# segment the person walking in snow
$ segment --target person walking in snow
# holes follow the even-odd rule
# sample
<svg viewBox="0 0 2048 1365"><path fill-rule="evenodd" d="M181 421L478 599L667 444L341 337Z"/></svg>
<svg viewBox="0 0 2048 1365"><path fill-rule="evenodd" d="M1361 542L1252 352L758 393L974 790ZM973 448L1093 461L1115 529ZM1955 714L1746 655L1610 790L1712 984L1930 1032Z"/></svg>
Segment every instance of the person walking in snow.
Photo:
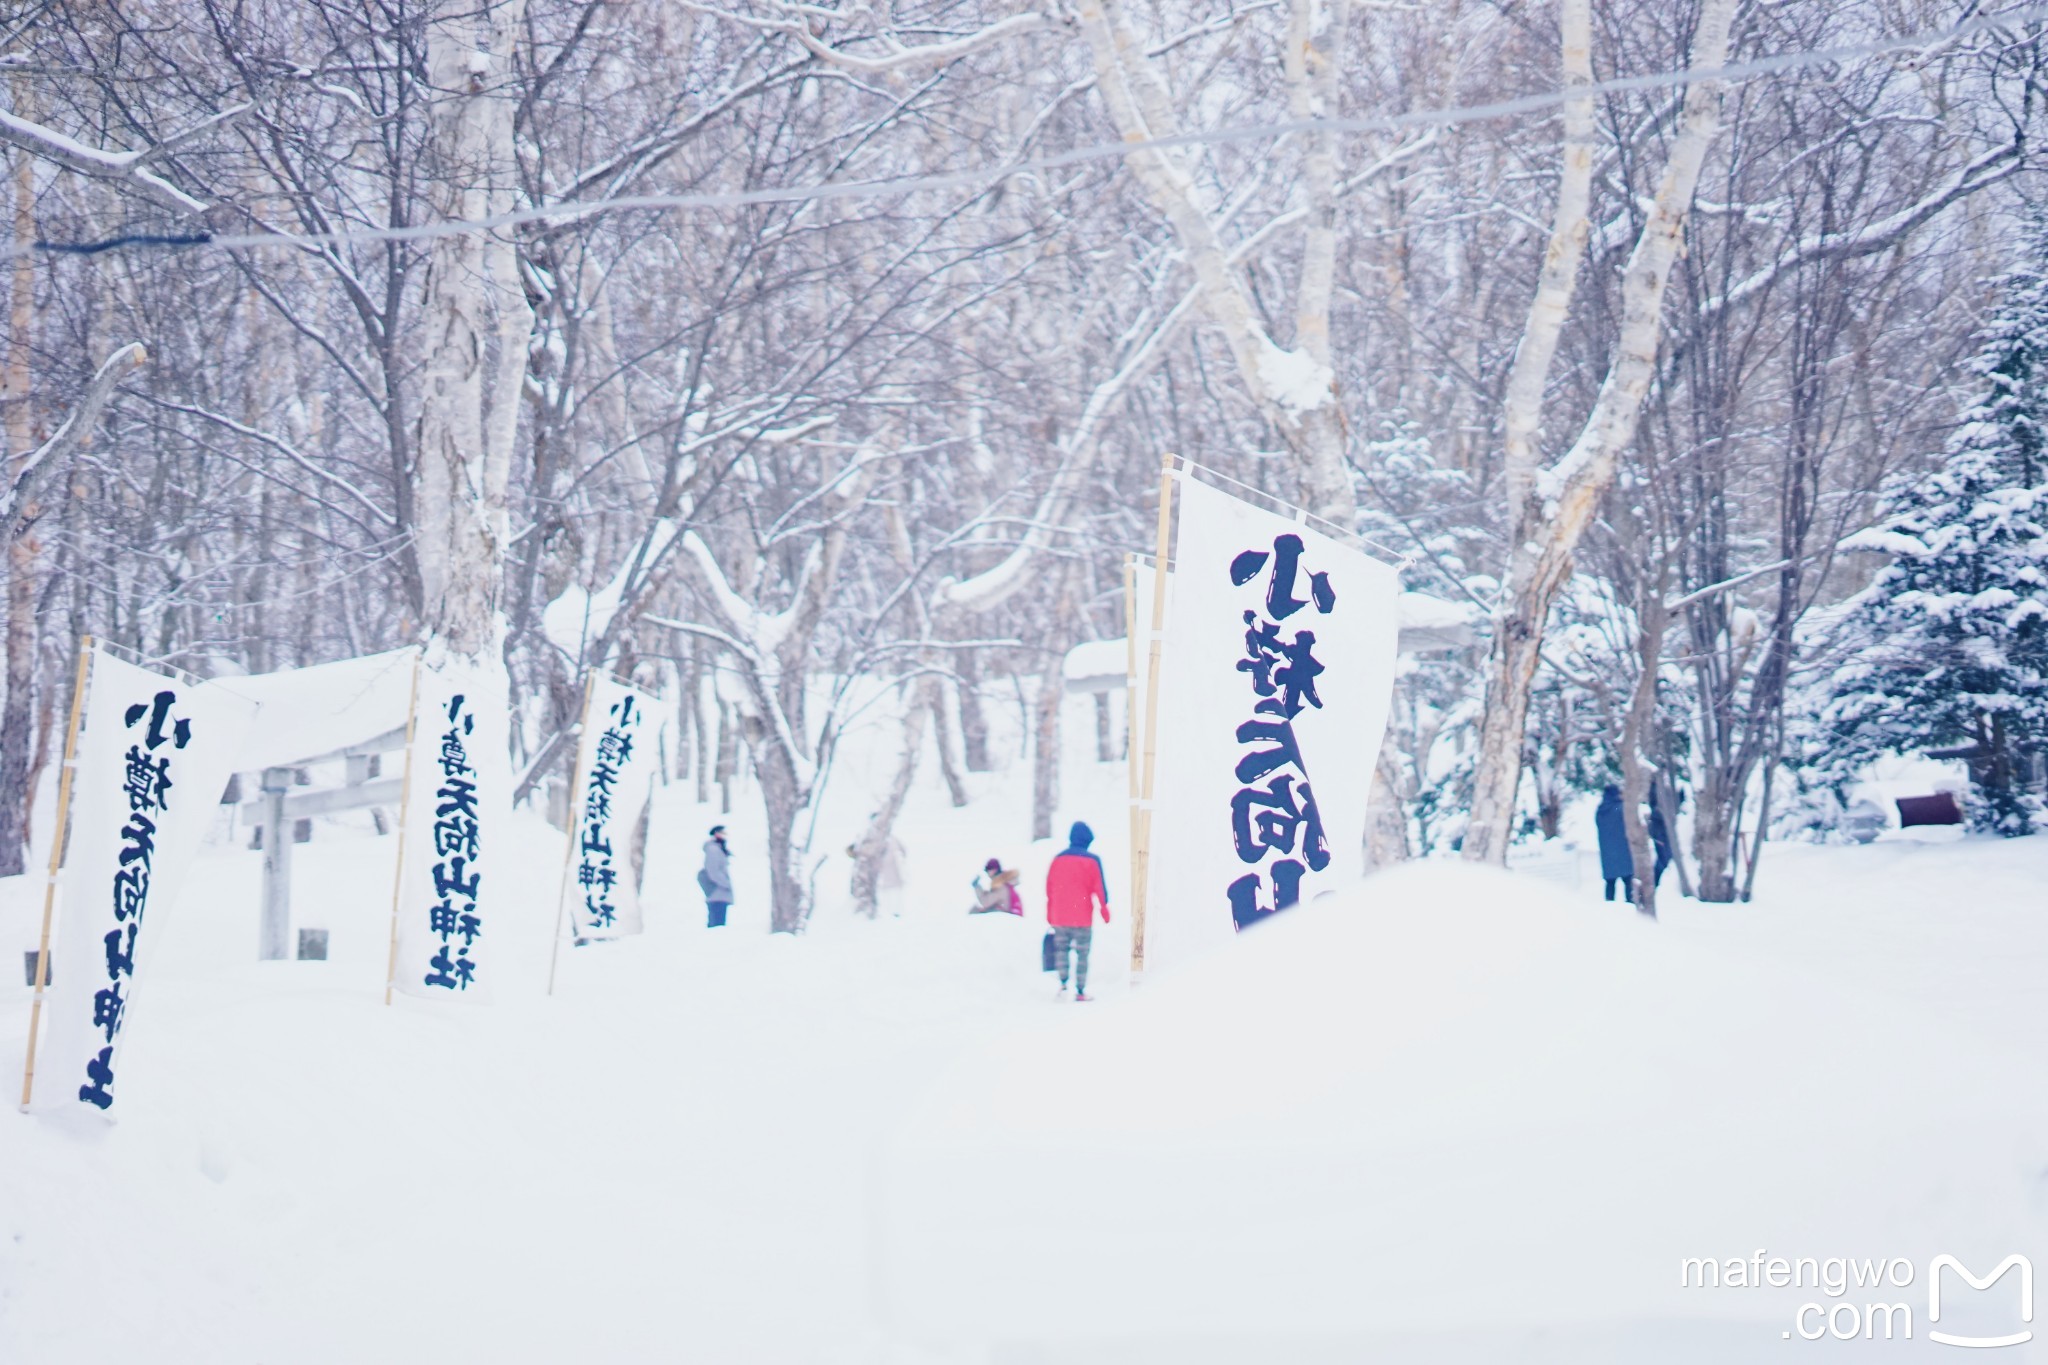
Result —
<svg viewBox="0 0 2048 1365"><path fill-rule="evenodd" d="M1633 884L1634 868L1625 828L1621 792L1618 786L1610 784L1605 787L1595 815L1597 837L1606 901L1613 902L1618 883L1632 904L1635 899Z"/></svg>
<svg viewBox="0 0 2048 1365"><path fill-rule="evenodd" d="M1654 846L1653 886L1660 886L1662 877L1672 861L1673 854L1668 825L1658 803L1654 787L1649 794L1648 834Z"/></svg>
<svg viewBox="0 0 2048 1365"><path fill-rule="evenodd" d="M707 927L724 927L733 892L729 867L729 852L725 839L725 827L719 824L709 831L710 837L703 846L704 864L698 875L698 882L707 900L708 912Z"/></svg>
<svg viewBox="0 0 2048 1365"><path fill-rule="evenodd" d="M1090 999L1085 990L1094 919L1098 906L1104 924L1110 921L1106 884L1100 858L1090 851L1094 833L1085 822L1075 821L1071 828L1068 848L1053 859L1046 876L1047 920L1053 931L1055 960L1062 996L1066 990L1071 966L1075 1000L1082 1003Z"/></svg>

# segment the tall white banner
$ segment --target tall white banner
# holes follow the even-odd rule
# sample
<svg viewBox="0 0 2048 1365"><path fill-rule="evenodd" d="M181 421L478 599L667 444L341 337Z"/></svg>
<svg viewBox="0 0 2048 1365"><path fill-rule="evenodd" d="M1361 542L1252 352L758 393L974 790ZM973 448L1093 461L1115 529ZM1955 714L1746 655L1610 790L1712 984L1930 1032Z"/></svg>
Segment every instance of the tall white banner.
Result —
<svg viewBox="0 0 2048 1365"><path fill-rule="evenodd" d="M121 1046L166 917L178 899L185 875L220 807L220 801L258 709L256 703L214 683L189 683L124 662L101 648L92 661L73 782L68 851L60 878L60 926L52 953L52 979L44 1006L48 1027L36 1067L33 1102L41 1110L112 1110Z"/></svg>
<svg viewBox="0 0 2048 1365"><path fill-rule="evenodd" d="M591 683L572 794L567 874L563 885L564 909L576 940L606 939L639 933L643 927L630 848L656 773L660 713L646 694L601 674Z"/></svg>
<svg viewBox="0 0 2048 1365"><path fill-rule="evenodd" d="M396 904L396 948L392 984L399 990L421 998L489 1000L492 984L487 958L494 920L512 896L506 852L513 780L508 751L508 702L503 672L448 659L420 663Z"/></svg>
<svg viewBox="0 0 2048 1365"><path fill-rule="evenodd" d="M1235 932L1295 903L1364 876L1363 843L1372 773L1387 717L1397 657L1399 583L1395 569L1309 527L1225 494L1184 474L1158 685L1158 734L1145 946L1147 968L1172 965L1230 938Z"/></svg>

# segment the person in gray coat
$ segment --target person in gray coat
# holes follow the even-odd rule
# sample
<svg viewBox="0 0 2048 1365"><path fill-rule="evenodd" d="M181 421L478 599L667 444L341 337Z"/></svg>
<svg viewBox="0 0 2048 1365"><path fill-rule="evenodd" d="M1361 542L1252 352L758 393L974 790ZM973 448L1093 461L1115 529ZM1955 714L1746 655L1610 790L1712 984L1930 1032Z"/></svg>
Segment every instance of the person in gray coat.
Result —
<svg viewBox="0 0 2048 1365"><path fill-rule="evenodd" d="M706 897L708 906L708 927L723 927L733 895L729 867L729 853L725 840L725 827L721 825L711 828L709 838L704 845L704 865L698 874L697 880Z"/></svg>

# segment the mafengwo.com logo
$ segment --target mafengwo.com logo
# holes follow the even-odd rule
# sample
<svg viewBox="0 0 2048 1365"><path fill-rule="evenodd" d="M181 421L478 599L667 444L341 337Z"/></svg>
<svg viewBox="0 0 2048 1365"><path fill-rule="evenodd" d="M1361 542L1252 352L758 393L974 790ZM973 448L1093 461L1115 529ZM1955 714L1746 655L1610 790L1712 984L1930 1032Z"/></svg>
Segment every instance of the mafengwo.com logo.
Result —
<svg viewBox="0 0 2048 1365"><path fill-rule="evenodd" d="M2028 1256L2009 1254L1981 1275L1954 1255L1940 1254L1928 1259L1923 1275L1910 1258L1782 1257L1759 1248L1750 1258L1685 1258L1681 1263L1681 1288L1735 1290L1811 1288L1820 1297L1798 1305L1782 1338L1820 1341L1916 1339L1916 1328L1930 1341L1956 1347L1990 1349L2020 1345L2033 1338L2033 1267ZM1925 1318L1916 1320L1915 1303L1924 1303ZM1992 1299L1964 1298L1973 1291Z"/></svg>

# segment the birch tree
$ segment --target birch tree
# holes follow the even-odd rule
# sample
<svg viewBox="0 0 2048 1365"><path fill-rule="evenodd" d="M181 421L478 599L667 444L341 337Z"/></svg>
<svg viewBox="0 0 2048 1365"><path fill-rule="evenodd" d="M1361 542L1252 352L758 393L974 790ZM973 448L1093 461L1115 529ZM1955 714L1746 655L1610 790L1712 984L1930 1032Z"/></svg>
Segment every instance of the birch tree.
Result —
<svg viewBox="0 0 2048 1365"><path fill-rule="evenodd" d="M507 494L532 321L508 228L496 226L447 233L434 239L428 266L424 361L413 499L415 542L428 640L471 662L504 671L502 594L508 547ZM494 219L513 207L515 179L513 131L517 100L506 79L526 0L448 0L428 26L428 75L438 99L431 116L430 162L436 180L429 197L444 222L480 222Z"/></svg>
<svg viewBox="0 0 2048 1365"><path fill-rule="evenodd" d="M1593 409L1570 447L1552 467L1531 472L1529 451L1507 480L1511 501L1508 569L1494 619L1478 748L1471 819L1462 851L1468 859L1504 864L1512 831L1529 700L1550 609L1572 571L1573 553L1614 477L1617 460L1635 431L1655 370L1665 293L1706 153L1718 126L1722 83L1714 74L1725 63L1736 0L1704 0L1691 43L1689 69L1699 74L1688 86L1656 191L1623 275L1621 328ZM1546 350L1554 347L1586 238L1582 206L1554 223L1541 283L1524 336L1532 372L1515 390L1523 411L1512 414L1509 423L1517 432L1534 432L1541 424L1525 410L1542 397L1540 373L1548 370ZM1559 208L1567 210L1578 195L1571 182L1577 150L1567 134Z"/></svg>
<svg viewBox="0 0 2048 1365"><path fill-rule="evenodd" d="M839 581L848 544L848 521L866 497L877 456L864 449L850 464L799 504L822 524L822 532L805 545L788 584L779 584L766 572L758 584L737 586L708 543L694 531L685 532L682 546L696 600L711 619L701 623L650 617L655 622L716 643L735 670L745 695L742 720L761 784L766 817L772 931L801 933L813 906L810 874L799 862L808 845L808 826L838 734L839 714L836 704L812 728L807 697L816 634ZM748 556L764 569L781 558L774 539ZM779 609L767 610L754 594L787 593Z"/></svg>

